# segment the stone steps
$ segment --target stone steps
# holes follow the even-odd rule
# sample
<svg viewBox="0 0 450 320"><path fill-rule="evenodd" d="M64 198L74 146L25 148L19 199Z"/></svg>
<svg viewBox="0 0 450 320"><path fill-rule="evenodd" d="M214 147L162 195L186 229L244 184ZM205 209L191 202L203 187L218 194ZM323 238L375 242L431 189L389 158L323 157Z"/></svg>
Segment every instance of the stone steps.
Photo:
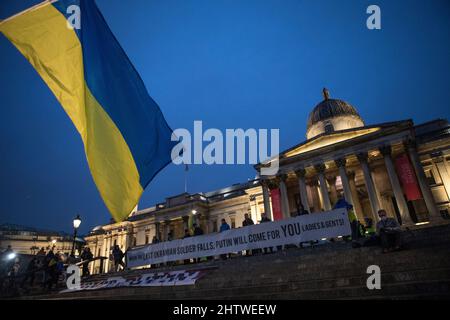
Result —
<svg viewBox="0 0 450 320"><path fill-rule="evenodd" d="M326 277L322 274L318 274L307 277L302 277L289 275L289 277L281 277L272 281L265 279L261 282L256 279L246 282L244 281L232 283L224 280L221 286L216 286L215 284L205 285L211 281L202 281L203 285L191 286L159 288L161 287L137 288L120 288L108 290L96 291L91 291L88 295L92 298L112 298L111 295L123 297L130 296L134 298L145 298L158 299L162 298L181 299L200 299L205 297L214 298L223 298L236 297L243 298L271 296L279 295L280 292L288 292L294 294L298 291L302 296L309 292L324 292L327 290L336 290L340 288L348 289L353 287L362 288L367 292L366 283L367 275L363 269L358 274L354 275L347 274L343 271L346 276L334 275L331 273ZM434 269L429 268L412 270L401 272L394 269L390 271L384 270L381 278L382 284L387 283L389 284L413 282L423 283L432 282L437 278L442 279L450 279L450 269L448 266L444 268ZM71 293L71 297L87 295L85 293Z"/></svg>

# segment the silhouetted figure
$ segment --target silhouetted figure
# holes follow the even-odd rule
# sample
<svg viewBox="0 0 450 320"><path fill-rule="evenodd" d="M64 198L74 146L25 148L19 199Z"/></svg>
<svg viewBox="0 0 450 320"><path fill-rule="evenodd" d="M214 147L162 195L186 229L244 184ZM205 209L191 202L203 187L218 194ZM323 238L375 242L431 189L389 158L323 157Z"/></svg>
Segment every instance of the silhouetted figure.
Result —
<svg viewBox="0 0 450 320"><path fill-rule="evenodd" d="M243 226L244 227L252 225L254 225L254 223L252 219L250 218L248 214L244 214L244 220L242 224ZM246 256L248 256L252 254L252 250L245 250L246 254Z"/></svg>
<svg viewBox="0 0 450 320"><path fill-rule="evenodd" d="M268 216L264 213L261 214L261 219L260 223L272 222L271 221L271 219L267 217ZM271 247L267 248L264 248L263 251L264 255L265 254L269 253L270 250L270 253L273 253L273 248Z"/></svg>
<svg viewBox="0 0 450 320"><path fill-rule="evenodd" d="M29 263L27 267L26 272L21 284L21 287L24 287L28 279L29 279L29 287L32 287L34 284L35 277L36 273L39 268L39 266L38 259L35 257L33 257L31 261Z"/></svg>
<svg viewBox="0 0 450 320"><path fill-rule="evenodd" d="M125 265L123 261L124 254L118 245L115 245L113 248L112 252L114 263L115 268L115 272L118 272L119 270L119 265L122 266L122 269L125 269Z"/></svg>
<svg viewBox="0 0 450 320"><path fill-rule="evenodd" d="M185 233L183 239L190 238L191 236L189 230L190 229L185 229ZM186 264L190 264L191 260L190 262L190 259L185 259L184 262L185 266Z"/></svg>
<svg viewBox="0 0 450 320"><path fill-rule="evenodd" d="M252 219L250 218L248 214L244 214L244 220L242 224L244 227L247 226L254 225L254 223Z"/></svg>
<svg viewBox="0 0 450 320"><path fill-rule="evenodd" d="M51 255L47 254L48 259L47 260L48 262L46 266L46 276L45 287L47 291L51 291L54 285L56 286L58 279L58 265L59 255L56 255L51 251L48 253L52 252L52 254Z"/></svg>
<svg viewBox="0 0 450 320"><path fill-rule="evenodd" d="M393 250L399 250L401 245L401 231L399 223L395 219L388 217L386 212L383 208L377 212L380 218L376 226L377 231L377 235L380 237L381 245L383 249L383 253L389 252Z"/></svg>
<svg viewBox="0 0 450 320"><path fill-rule="evenodd" d="M304 215L310 214L309 213L309 211L305 209L303 205L301 204L299 204L299 210L298 214L299 216Z"/></svg>
<svg viewBox="0 0 450 320"><path fill-rule="evenodd" d="M199 226L195 223L193 224L194 232L194 236L199 236L204 234L204 233L201 227Z"/></svg>
<svg viewBox="0 0 450 320"><path fill-rule="evenodd" d="M222 232L226 232L224 231L230 230L230 226L227 224L226 220L222 218L221 223L221 225L219 230L220 234ZM219 256L223 259L227 259L228 255L226 254L222 254Z"/></svg>
<svg viewBox="0 0 450 320"><path fill-rule="evenodd" d="M89 269L89 262L93 259L93 255L89 247L85 247L80 257L83 263L82 268L82 275L85 276L89 275L90 274Z"/></svg>

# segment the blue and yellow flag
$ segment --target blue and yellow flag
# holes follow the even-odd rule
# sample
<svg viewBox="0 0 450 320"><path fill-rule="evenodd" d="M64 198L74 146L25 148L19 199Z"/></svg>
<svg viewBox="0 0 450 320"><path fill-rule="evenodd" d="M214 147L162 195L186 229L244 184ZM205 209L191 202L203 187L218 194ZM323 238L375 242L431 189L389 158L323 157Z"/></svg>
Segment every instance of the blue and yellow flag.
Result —
<svg viewBox="0 0 450 320"><path fill-rule="evenodd" d="M149 95L142 80L109 28L93 0L62 0L58 1L47 1L5 20L0 23L0 30L30 62L54 94L74 124L82 139L91 173L105 204L117 222L126 218L137 204L142 194L143 190L156 174L170 162L171 150L175 143L170 140L172 132L158 106ZM69 28L67 19L74 5L80 10L80 28Z"/></svg>

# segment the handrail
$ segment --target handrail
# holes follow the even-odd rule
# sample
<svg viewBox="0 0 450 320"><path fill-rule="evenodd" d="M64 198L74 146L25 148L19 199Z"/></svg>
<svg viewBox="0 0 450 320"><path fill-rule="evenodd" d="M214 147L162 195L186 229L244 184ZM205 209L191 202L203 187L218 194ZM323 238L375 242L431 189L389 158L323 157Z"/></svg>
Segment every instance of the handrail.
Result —
<svg viewBox="0 0 450 320"><path fill-rule="evenodd" d="M85 264L87 264L94 261L99 260L105 260L109 258L105 257L99 256L101 257L96 257L91 259L85 260L80 261L82 262L80 262L74 264L80 267ZM67 265L69 265L68 263Z"/></svg>

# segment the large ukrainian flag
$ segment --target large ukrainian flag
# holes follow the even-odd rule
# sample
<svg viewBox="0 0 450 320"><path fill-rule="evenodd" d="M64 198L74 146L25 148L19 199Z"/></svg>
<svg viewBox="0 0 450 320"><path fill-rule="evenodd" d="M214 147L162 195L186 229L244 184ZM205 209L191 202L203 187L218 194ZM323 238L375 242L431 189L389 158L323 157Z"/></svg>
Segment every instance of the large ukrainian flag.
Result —
<svg viewBox="0 0 450 320"><path fill-rule="evenodd" d="M26 57L49 87L63 107L79 132L83 141L91 173L105 204L117 222L126 218L137 204L144 189L156 174L170 162L171 150L174 144L171 140L172 131L165 120L158 106L149 95L142 80L115 38L93 0L62 0L58 1L47 1L1 22L0 30L17 48ZM72 5L77 5L81 10L81 29L70 29L67 25L67 8Z"/></svg>

